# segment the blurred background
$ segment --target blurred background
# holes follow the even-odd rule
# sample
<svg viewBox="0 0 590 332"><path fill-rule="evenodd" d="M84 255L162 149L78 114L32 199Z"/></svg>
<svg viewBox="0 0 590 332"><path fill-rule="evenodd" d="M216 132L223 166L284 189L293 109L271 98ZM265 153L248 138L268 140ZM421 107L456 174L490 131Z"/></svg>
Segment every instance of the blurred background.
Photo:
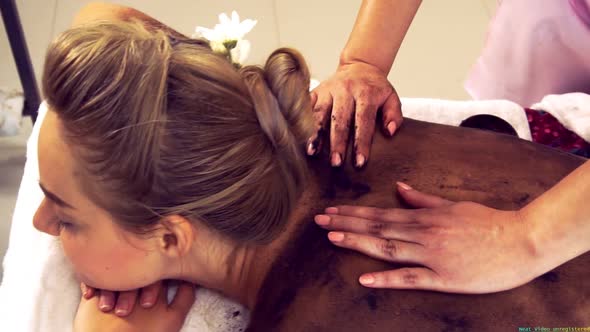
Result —
<svg viewBox="0 0 590 332"><path fill-rule="evenodd" d="M173 0L156 0L130 1L108 1L136 8L187 35L191 35L197 25L212 28L218 21L218 13L236 10L242 19L253 18L259 22L246 37L253 44L248 63L263 63L268 55L276 48L286 46L297 48L306 57L313 77L320 80L327 78L335 70L340 52L343 47L352 28L361 0ZM401 97L424 97L462 100L470 98L463 88L463 82L482 48L488 23L494 13L497 0L424 0L399 52L389 78ZM75 0L17 0L16 4L19 12L37 81L40 82L45 50L49 42L70 25L75 14L86 4L93 1ZM4 256L7 246L13 210L25 161L26 142L31 129L30 119L24 119L18 136L0 137L0 259ZM6 33L0 31L0 89L7 91L23 90L21 85ZM3 271L0 266L0 280ZM25 220L16 222L32 222Z"/></svg>

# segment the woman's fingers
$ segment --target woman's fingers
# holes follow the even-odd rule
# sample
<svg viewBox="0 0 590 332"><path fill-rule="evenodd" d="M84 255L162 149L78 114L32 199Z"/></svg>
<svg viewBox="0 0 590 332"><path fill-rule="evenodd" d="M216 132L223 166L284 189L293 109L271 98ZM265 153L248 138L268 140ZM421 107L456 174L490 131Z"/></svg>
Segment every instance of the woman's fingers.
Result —
<svg viewBox="0 0 590 332"><path fill-rule="evenodd" d="M323 228L329 230L333 230L363 234L366 234L371 236L415 242L412 231L421 225L417 223L412 223L414 220L412 211L397 209L393 209L387 212L391 214L387 221L361 218L335 214L329 215L316 215L314 219L316 223Z"/></svg>
<svg viewBox="0 0 590 332"><path fill-rule="evenodd" d="M408 185L401 182L397 182L397 187L400 194L406 202L414 207L419 208L434 208L438 207L447 206L453 204L454 202L445 199L438 196L427 194L414 189Z"/></svg>
<svg viewBox="0 0 590 332"><path fill-rule="evenodd" d="M336 167L341 166L345 158L345 154L348 141L348 137L350 132L350 127L352 120L352 114L354 110L354 98L343 91L334 96L330 128L330 160L331 166Z"/></svg>
<svg viewBox="0 0 590 332"><path fill-rule="evenodd" d="M144 308L149 308L155 305L156 302L161 289L163 286L162 281L158 281L141 289L139 297L139 304Z"/></svg>
<svg viewBox="0 0 590 332"><path fill-rule="evenodd" d="M398 96L394 88L392 92L388 97L382 107L382 115L384 130L387 134L392 136L401 125L403 121L401 106L401 103Z"/></svg>
<svg viewBox="0 0 590 332"><path fill-rule="evenodd" d="M112 310L115 304L115 293L111 291L101 290L100 291L100 292L98 304L100 310L104 312L108 312Z"/></svg>
<svg viewBox="0 0 590 332"><path fill-rule="evenodd" d="M122 317L129 315L133 310L138 294L138 290L119 292L115 306L115 315Z"/></svg>
<svg viewBox="0 0 590 332"><path fill-rule="evenodd" d="M330 232L327 237L337 246L355 250L374 258L392 262L405 263L418 263L422 260L424 248L422 245L415 243L402 241L395 239L387 239L377 238L370 236L358 234L342 232Z"/></svg>
<svg viewBox="0 0 590 332"><path fill-rule="evenodd" d="M431 290L442 290L444 287L440 277L432 270L422 267L413 267L411 268L403 268L387 271L364 274L359 278L359 282L364 286L374 288L414 289Z"/></svg>
<svg viewBox="0 0 590 332"><path fill-rule="evenodd" d="M370 149L375 130L377 110L379 106L376 101L376 97L370 94L376 91L367 90L355 99L355 116L354 147L354 165L358 168L363 167L366 163L369 157Z"/></svg>
<svg viewBox="0 0 590 332"><path fill-rule="evenodd" d="M416 221L416 210L398 209L384 209L372 207L341 205L343 206L332 207L325 209L325 213L328 215L342 218L343 223L352 223L346 220L345 216L365 219L365 220L378 223L411 223Z"/></svg>

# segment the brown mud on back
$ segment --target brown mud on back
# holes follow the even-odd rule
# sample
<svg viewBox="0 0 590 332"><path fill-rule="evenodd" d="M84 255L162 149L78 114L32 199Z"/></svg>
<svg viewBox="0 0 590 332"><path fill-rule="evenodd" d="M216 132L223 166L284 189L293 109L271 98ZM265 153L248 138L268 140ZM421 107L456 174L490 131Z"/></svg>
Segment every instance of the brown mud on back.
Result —
<svg viewBox="0 0 590 332"><path fill-rule="evenodd" d="M396 136L390 140L376 134L368 166L360 171L353 169L349 161L341 170L330 169L326 154L311 162L315 182L309 185L316 191L314 197L300 202L309 210L308 214L292 221L300 224L292 241L273 266L260 292L257 305L251 316L249 331L350 331L359 332L382 331L518 331L518 327L590 327L590 253L578 257L525 285L509 291L483 295L464 295L412 290L374 290L361 287L356 280L364 272L385 270L401 266L378 261L348 250L335 247L327 240L326 232L315 225L312 217L330 205L349 204L383 207L404 207L393 190L395 181L403 181L418 189L456 201L466 200L478 202L499 209L518 209L537 197L586 160L581 158L509 136L474 129L451 127L406 119Z"/></svg>

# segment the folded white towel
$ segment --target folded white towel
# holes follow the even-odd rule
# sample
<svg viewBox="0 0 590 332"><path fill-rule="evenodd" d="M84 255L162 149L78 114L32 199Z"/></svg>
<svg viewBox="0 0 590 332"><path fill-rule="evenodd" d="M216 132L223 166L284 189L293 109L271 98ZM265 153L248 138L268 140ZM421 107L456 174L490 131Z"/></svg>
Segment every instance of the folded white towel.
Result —
<svg viewBox="0 0 590 332"><path fill-rule="evenodd" d="M401 98L402 108L402 112L405 117L431 122L455 126L459 126L461 122L472 116L477 115L487 114L496 116L508 122L515 130L521 139L531 140L531 134L526 115L522 107L515 103L509 101L503 100L469 101L457 101L423 98Z"/></svg>
<svg viewBox="0 0 590 332"><path fill-rule="evenodd" d="M543 98L541 102L535 104L530 108L545 111L552 115L566 128L574 132L579 136L583 138L586 142L590 142L590 95L583 93L567 93L569 94L555 95L548 95Z"/></svg>

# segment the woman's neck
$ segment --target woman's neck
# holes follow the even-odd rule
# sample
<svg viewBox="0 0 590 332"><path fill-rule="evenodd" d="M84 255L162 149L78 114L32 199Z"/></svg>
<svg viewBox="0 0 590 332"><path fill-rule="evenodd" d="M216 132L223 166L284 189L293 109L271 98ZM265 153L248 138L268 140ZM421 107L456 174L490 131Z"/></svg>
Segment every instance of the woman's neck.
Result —
<svg viewBox="0 0 590 332"><path fill-rule="evenodd" d="M303 217L308 213L308 205L301 202L312 202L319 191L312 178L296 204L296 208L291 214L285 230L281 232L278 237L268 244L253 246L238 246L231 242L220 238L212 234L208 234L196 240L199 244L194 247L193 252L182 265L180 276L172 276L178 279L189 280L204 287L216 290L244 305L251 310L255 307L258 293L273 264L297 231L302 222L310 222Z"/></svg>

